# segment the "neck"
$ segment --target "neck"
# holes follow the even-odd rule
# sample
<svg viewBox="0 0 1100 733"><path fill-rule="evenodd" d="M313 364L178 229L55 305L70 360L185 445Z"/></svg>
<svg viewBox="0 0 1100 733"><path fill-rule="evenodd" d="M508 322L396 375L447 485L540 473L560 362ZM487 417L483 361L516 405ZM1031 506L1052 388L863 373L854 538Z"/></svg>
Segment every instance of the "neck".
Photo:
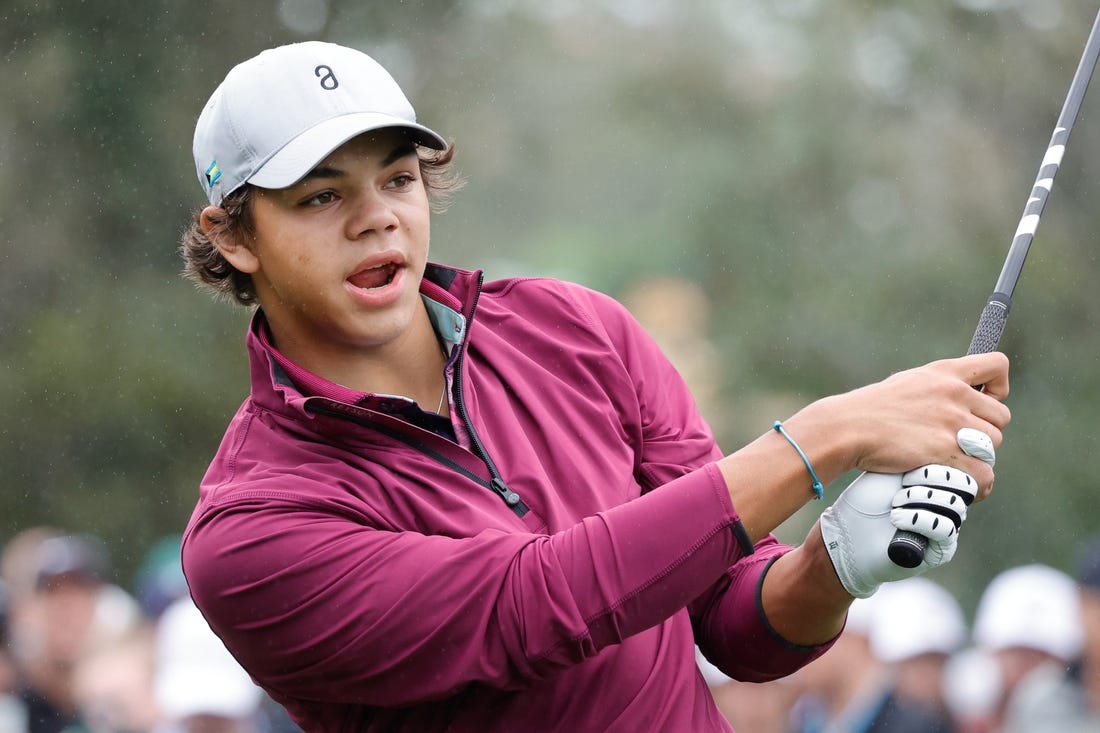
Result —
<svg viewBox="0 0 1100 733"><path fill-rule="evenodd" d="M400 337L391 342L377 348L349 348L335 341L320 345L313 341L308 348L300 348L293 338L281 332L276 323L269 321L272 344L288 359L304 369L327 380L358 392L399 395L415 400L422 409L447 414L447 401L444 396L446 356L425 308L421 307L416 312L411 324Z"/></svg>

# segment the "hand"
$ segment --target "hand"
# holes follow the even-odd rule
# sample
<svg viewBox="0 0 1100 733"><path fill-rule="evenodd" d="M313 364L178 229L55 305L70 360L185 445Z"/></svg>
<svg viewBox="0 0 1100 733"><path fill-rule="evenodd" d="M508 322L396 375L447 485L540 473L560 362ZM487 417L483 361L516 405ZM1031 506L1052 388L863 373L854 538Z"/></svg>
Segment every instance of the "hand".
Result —
<svg viewBox="0 0 1100 733"><path fill-rule="evenodd" d="M1002 442L1002 430L1010 420L1010 411L1002 402L1008 395L1008 363L1003 354L992 353L943 360L893 375L880 384L903 396L897 406L907 412L902 418L907 424L885 433L895 445L886 450L905 450L918 459L883 472L901 472L918 465L933 463L956 466L978 480L978 501L986 497L991 489L993 480L992 463L969 451L959 430L963 429L963 435L979 435L989 443L988 452ZM879 471L874 458L866 455L865 460L873 465L859 465L864 470ZM982 385L982 390L967 388Z"/></svg>
<svg viewBox="0 0 1100 733"><path fill-rule="evenodd" d="M873 594L881 583L908 578L949 562L956 552L959 530L966 517L966 508L976 495L978 488L974 478L959 469L933 464L902 474L864 473L851 483L832 505L823 512L820 521L822 537L838 577L846 591L855 598L866 598ZM929 539L923 561L915 568L904 568L890 561L888 547L896 529L904 529L924 535Z"/></svg>
<svg viewBox="0 0 1100 733"><path fill-rule="evenodd" d="M1012 415L1002 401L1008 394L1008 360L1003 354L993 353L941 360L895 374L882 381L814 403L784 422L804 447L828 443L830 436L842 437L848 446L838 463L833 452L810 456L825 482L853 468L863 471L899 474L925 464L950 465L962 469L978 480L978 500L990 493L994 474L989 465L960 451L956 433L961 427L984 432L996 447L1002 443L1002 432ZM984 390L973 389L974 385L984 385Z"/></svg>
<svg viewBox="0 0 1100 733"><path fill-rule="evenodd" d="M719 460L717 464L746 531L754 542L783 523L813 495L805 489L811 477L803 463L808 461L817 480L826 485L852 469L885 474L901 474L929 463L959 468L977 481L977 501L991 493L994 475L990 465L960 450L957 434L961 427L987 434L990 450L1002 443L1002 431L1012 416L1001 400L1008 394L1008 361L1004 354L989 353L938 361L894 375L882 382L815 401L784 421L785 430L796 439L801 455L793 451L789 440L771 430L740 450Z"/></svg>

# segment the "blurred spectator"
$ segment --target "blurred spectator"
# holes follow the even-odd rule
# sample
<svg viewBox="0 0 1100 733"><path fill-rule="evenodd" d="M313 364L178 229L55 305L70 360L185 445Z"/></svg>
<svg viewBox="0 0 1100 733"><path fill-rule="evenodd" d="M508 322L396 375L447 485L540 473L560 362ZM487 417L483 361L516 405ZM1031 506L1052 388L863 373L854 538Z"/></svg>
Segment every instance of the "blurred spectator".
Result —
<svg viewBox="0 0 1100 733"><path fill-rule="evenodd" d="M953 655L945 665L943 681L945 703L952 717L957 733L993 733L997 730L1000 700L1002 693L1002 684L998 662L990 651L976 647L969 647Z"/></svg>
<svg viewBox="0 0 1100 733"><path fill-rule="evenodd" d="M156 669L154 679L155 698L166 719L165 731L176 733L258 733L261 729L261 703L264 695L221 643L190 598L186 597L175 602L163 612L157 624L156 639Z"/></svg>
<svg viewBox="0 0 1100 733"><path fill-rule="evenodd" d="M924 731L950 731L954 728L944 696L944 671L949 658L967 642L968 632L962 610L957 601L947 590L925 577L917 577L882 586L879 596L870 624L871 651L878 660L887 665L892 686L889 695L899 706L920 711ZM894 726L887 730L917 730Z"/></svg>
<svg viewBox="0 0 1100 733"><path fill-rule="evenodd" d="M71 535L52 527L36 527L20 533L6 543L0 556L0 733L221 733L293 733L301 730L238 667L191 602L181 569L178 536L167 537L154 544L135 576L134 587L140 601L109 581L110 565L103 542L92 536Z"/></svg>
<svg viewBox="0 0 1100 733"><path fill-rule="evenodd" d="M833 648L794 675L791 680L800 687L800 695L792 715L792 729L798 733L951 733L950 722L944 714L933 712L897 693L891 667L875 655L876 627L878 631L877 646L893 660L918 659L933 650L951 646L959 635L955 624L960 621L949 603L944 609L924 598L924 616L917 617L891 603L889 585L885 585L874 597L852 603L846 626ZM910 695L927 695L928 682L919 679ZM914 665L918 671L928 667L922 659ZM906 632L903 639L897 630Z"/></svg>
<svg viewBox="0 0 1100 733"><path fill-rule="evenodd" d="M10 651L9 622L9 611L10 595L7 591L7 584L0 580L0 733L24 733L27 728L27 715L26 706L15 695L18 683L17 670Z"/></svg>
<svg viewBox="0 0 1100 733"><path fill-rule="evenodd" d="M148 552L135 576L135 591L147 617L157 624L165 611L173 606L194 608L182 569L180 549L181 535L170 535L156 542ZM286 711L260 690L259 714L244 727L250 728L255 723L266 733L300 733L301 729L292 721ZM204 719L195 717L187 723L190 730L199 730L204 721L221 729L219 716L208 716ZM169 707L175 704L176 708L166 711L174 719L186 711L178 708L178 701L189 691L180 689L175 691L176 704L169 700ZM170 658L158 660L161 684L172 684L163 675L166 670L165 665L178 664ZM212 635L203 620L198 632L208 641ZM163 727L170 729L182 728L178 720L172 720ZM182 622L178 619L166 621L166 625L188 623L186 617ZM196 690L196 695L203 696L205 687L200 685ZM159 695L171 697L172 693L162 689ZM184 679L176 674L177 683L184 684ZM165 653L165 643L162 639L160 653ZM163 635L168 632L162 627L157 632ZM194 613L190 612L190 621L194 623ZM147 683L152 685L152 673ZM247 689L251 690L254 685L248 684ZM154 698L150 688L149 699ZM222 643L214 637L219 647Z"/></svg>
<svg viewBox="0 0 1100 733"><path fill-rule="evenodd" d="M818 733L848 731L865 718L867 711L873 707L880 698L881 666L870 652L869 633L872 610L877 600L873 597L855 600L850 608L844 630L829 651L794 674L790 679L797 691L798 698L791 715L791 729L800 733Z"/></svg>
<svg viewBox="0 0 1100 733"><path fill-rule="evenodd" d="M9 647L15 662L32 654L32 648L38 644L37 640L46 633L40 628L44 621L36 612L38 599L37 580L39 565L38 553L40 546L46 539L63 536L63 531L48 527L33 527L17 534L5 544L0 562L0 570L6 590L6 628Z"/></svg>
<svg viewBox="0 0 1100 733"><path fill-rule="evenodd" d="M63 536L65 532L51 527L39 526L23 530L8 540L4 546L0 562L0 571L11 598L17 600L31 595L34 589L38 572L38 553L41 543L47 539Z"/></svg>
<svg viewBox="0 0 1100 733"><path fill-rule="evenodd" d="M795 689L783 679L762 683L743 682L731 679L704 658L700 650L696 648L697 663L718 708L736 731L748 733L788 733L789 712L795 700Z"/></svg>
<svg viewBox="0 0 1100 733"><path fill-rule="evenodd" d="M1092 538L1083 545L1078 561L1078 578L1080 586L1081 617L1083 632L1083 640L1080 670L1080 675L1087 711L1094 716L1100 716L1100 536Z"/></svg>
<svg viewBox="0 0 1100 733"><path fill-rule="evenodd" d="M152 683L155 653L153 631L149 623L143 623L112 642L98 646L81 657L74 673L74 697L80 726L70 729L70 733L76 733L75 728L90 733L149 733L157 728L160 721L160 712L154 700Z"/></svg>
<svg viewBox="0 0 1100 733"><path fill-rule="evenodd" d="M1071 672L1083 647L1083 630L1077 585L1069 575L1045 565L1032 564L1009 569L996 576L982 594L975 617L974 641L996 659L1001 685L1001 695L994 719L995 729L1004 733L1066 733L1077 730L1083 708L1082 690Z"/></svg>
<svg viewBox="0 0 1100 733"><path fill-rule="evenodd" d="M1077 561L1078 596L1082 634L1082 644L1077 666L1069 668L1068 680L1058 679L1055 689L1062 694L1066 708L1057 724L1067 733L1100 733L1100 537L1093 537L1083 544Z"/></svg>
<svg viewBox="0 0 1100 733"><path fill-rule="evenodd" d="M139 622L142 616L136 602L123 590L107 581L108 562L103 546L96 538L62 534L52 528L34 528L12 539L6 547L2 564L4 573L18 589L11 622L14 657L20 680L18 695L26 707L28 733L56 733L79 723L74 686L74 673L81 658L101 645L113 642Z"/></svg>
<svg viewBox="0 0 1100 733"><path fill-rule="evenodd" d="M183 572L180 551L181 535L171 535L162 538L153 544L137 571L134 586L135 594L149 620L156 620L169 605L181 598L190 596Z"/></svg>

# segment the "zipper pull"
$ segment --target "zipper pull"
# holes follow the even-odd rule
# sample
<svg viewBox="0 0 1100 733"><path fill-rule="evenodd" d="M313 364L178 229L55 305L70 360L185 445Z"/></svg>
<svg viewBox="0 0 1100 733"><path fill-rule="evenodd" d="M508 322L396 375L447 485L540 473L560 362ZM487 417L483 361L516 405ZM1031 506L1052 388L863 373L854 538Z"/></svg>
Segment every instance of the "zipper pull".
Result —
<svg viewBox="0 0 1100 733"><path fill-rule="evenodd" d="M491 481L491 486L496 493L498 493L508 506L513 507L521 503L521 497L515 492L508 488L500 478L493 478Z"/></svg>

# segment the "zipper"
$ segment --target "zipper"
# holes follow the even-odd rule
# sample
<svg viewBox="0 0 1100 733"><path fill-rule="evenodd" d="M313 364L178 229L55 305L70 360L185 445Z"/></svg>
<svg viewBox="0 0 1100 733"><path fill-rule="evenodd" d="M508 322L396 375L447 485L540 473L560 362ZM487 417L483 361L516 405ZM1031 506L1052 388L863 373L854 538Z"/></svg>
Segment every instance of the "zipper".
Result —
<svg viewBox="0 0 1100 733"><path fill-rule="evenodd" d="M467 319L467 332L460 347L454 370L454 388L455 406L471 440L471 445L474 451L486 466L491 476L490 487L518 516L523 517L529 509L518 494L509 488L504 481L499 470L495 464L473 426L463 397L463 365L466 355L466 343L469 337L469 329L481 295L484 275L480 273Z"/></svg>
<svg viewBox="0 0 1100 733"><path fill-rule="evenodd" d="M470 438L473 451L486 467L490 475L488 481L430 446L422 440L399 430L364 420L350 411L320 404L310 405L309 410L322 414L348 419L360 425L380 432L401 442L454 471L494 492L517 517L524 517L530 510L519 494L508 487L473 426L463 396L463 364L466 353L465 349L469 334L468 329L455 362L455 406ZM484 277L480 274L466 322L471 324L480 296Z"/></svg>
<svg viewBox="0 0 1100 733"><path fill-rule="evenodd" d="M517 516L522 517L529 511L529 507L523 502L518 494L510 490L498 476L494 476L488 481L429 445L421 439L400 430L366 420L348 411L323 404L314 404L309 407L310 412L329 416L346 419L397 440L427 457L472 481L496 493Z"/></svg>

